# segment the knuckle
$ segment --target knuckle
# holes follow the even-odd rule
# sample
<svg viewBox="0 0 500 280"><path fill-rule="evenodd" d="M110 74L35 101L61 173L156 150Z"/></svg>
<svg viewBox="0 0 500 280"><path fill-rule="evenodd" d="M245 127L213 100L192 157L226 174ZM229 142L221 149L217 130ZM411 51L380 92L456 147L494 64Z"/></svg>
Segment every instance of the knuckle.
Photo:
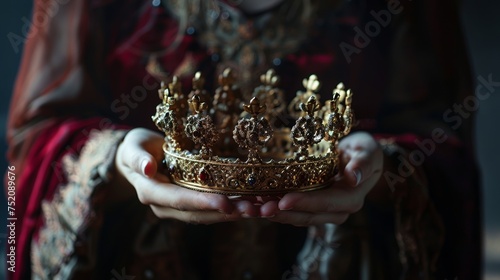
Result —
<svg viewBox="0 0 500 280"><path fill-rule="evenodd" d="M147 205L151 204L151 200L148 195L147 195L143 192L142 191L138 191L137 194L138 199L142 204Z"/></svg>
<svg viewBox="0 0 500 280"><path fill-rule="evenodd" d="M191 224L202 224L202 220L200 219L199 215L192 213L188 213L186 218L186 222L190 223Z"/></svg>
<svg viewBox="0 0 500 280"><path fill-rule="evenodd" d="M361 195L356 193L358 191L356 190L351 190L350 196L346 199L345 204L343 208L343 212L352 213L354 213L358 211L363 207L364 203L364 199Z"/></svg>
<svg viewBox="0 0 500 280"><path fill-rule="evenodd" d="M352 208L352 213L358 212L359 211L363 208L364 204L364 199L360 199L360 200L355 201Z"/></svg>
<svg viewBox="0 0 500 280"><path fill-rule="evenodd" d="M153 214L159 218L163 219L164 218L168 218L165 214L156 207L154 206L150 206L151 210L152 210Z"/></svg>
<svg viewBox="0 0 500 280"><path fill-rule="evenodd" d="M313 219L312 215L308 215L299 220L296 226L305 227L309 226L314 225Z"/></svg>
<svg viewBox="0 0 500 280"><path fill-rule="evenodd" d="M207 200L205 197L205 193L199 192L198 192L194 201L193 205L196 209L203 210L207 210L210 208L208 204ZM216 197L211 200L213 201L217 201L218 198Z"/></svg>
<svg viewBox="0 0 500 280"><path fill-rule="evenodd" d="M334 203L330 201L331 202L327 203L326 208L326 212L328 213L336 211L336 207L337 208L335 204L336 203Z"/></svg>
<svg viewBox="0 0 500 280"><path fill-rule="evenodd" d="M333 223L338 225L342 224L346 222L349 216L349 214L340 214L334 219Z"/></svg>
<svg viewBox="0 0 500 280"><path fill-rule="evenodd" d="M184 211L184 207L182 202L178 200L174 200L176 201L173 201L170 205L171 208L181 211Z"/></svg>

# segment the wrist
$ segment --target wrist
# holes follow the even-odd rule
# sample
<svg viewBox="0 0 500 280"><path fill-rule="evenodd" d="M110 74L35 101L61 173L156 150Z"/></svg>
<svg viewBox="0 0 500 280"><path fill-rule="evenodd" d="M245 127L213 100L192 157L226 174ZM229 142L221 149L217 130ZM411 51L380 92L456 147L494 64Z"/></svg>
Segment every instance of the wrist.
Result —
<svg viewBox="0 0 500 280"><path fill-rule="evenodd" d="M367 195L366 200L372 204L382 207L392 207L393 203L393 194L394 190L392 185L388 183L390 182L392 174L397 174L397 165L394 158L397 158L397 155L401 154L401 148L394 143L393 141L385 139L379 139L378 141L380 146L382 150L383 158L383 166L380 177L373 188Z"/></svg>
<svg viewBox="0 0 500 280"><path fill-rule="evenodd" d="M121 149L123 141L128 132L125 132L122 137L120 141L116 143L113 155L113 165L110 170L112 174L111 180L109 181L107 193L107 201L112 205L129 200L130 199L135 196L135 190L133 186L127 179L120 168L118 163L119 159L119 153L125 152Z"/></svg>

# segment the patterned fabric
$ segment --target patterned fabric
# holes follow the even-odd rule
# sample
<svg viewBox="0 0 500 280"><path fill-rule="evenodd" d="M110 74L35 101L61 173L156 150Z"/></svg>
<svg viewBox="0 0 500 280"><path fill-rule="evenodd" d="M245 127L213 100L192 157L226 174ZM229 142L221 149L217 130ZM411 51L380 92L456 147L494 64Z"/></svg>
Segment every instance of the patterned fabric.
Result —
<svg viewBox="0 0 500 280"><path fill-rule="evenodd" d="M80 242L79 235L85 234L80 231L87 231L93 227L98 227L100 213L95 213L103 207L95 207L95 203L102 203L102 195L98 188L110 180L110 165L114 164L114 155L117 142L121 141L126 132L120 131L106 130L101 132L94 131L82 150L78 159L73 159L74 155L66 155L63 159L64 169L67 173L68 183L63 186L59 186L59 190L51 201L43 201L41 206L44 219L44 225L39 231L39 235L32 242L33 277L39 279L68 279L77 262L70 260L75 257L73 244ZM89 248L97 245L87 244ZM84 237L89 239L92 235ZM96 240L90 240L91 244Z"/></svg>

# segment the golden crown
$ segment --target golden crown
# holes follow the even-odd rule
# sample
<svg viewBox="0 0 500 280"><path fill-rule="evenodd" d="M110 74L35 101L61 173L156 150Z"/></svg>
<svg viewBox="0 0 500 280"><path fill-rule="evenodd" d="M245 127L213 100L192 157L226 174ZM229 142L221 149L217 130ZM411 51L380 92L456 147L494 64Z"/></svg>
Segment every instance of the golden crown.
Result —
<svg viewBox="0 0 500 280"><path fill-rule="evenodd" d="M242 96L231 69L226 69L218 78L219 85L212 99L209 93L203 89L204 79L198 71L193 78L193 89L187 96L182 93L181 84L175 76L169 84L162 83L159 93L162 103L157 106L156 113L152 118L158 128L165 133L165 143L163 147L165 155L165 163L171 180L177 184L194 190L231 195L267 195L318 189L330 184L338 171L339 155L337 151L338 140L350 132L353 121L353 115L351 107L352 94L341 82L333 91L333 98L321 106L317 92L321 86L315 74L302 81L306 91L298 91L296 97L286 106L283 92L278 86L279 78L272 69L260 77L261 85L256 87L248 104L242 103ZM295 124L290 128L282 124L287 122L284 115L295 118Z"/></svg>

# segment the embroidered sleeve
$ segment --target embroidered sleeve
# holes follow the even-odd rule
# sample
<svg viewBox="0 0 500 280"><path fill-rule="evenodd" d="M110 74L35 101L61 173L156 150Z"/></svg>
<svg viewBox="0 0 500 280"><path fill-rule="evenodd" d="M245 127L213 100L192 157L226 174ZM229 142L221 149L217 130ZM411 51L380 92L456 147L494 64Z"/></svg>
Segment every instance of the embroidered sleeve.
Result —
<svg viewBox="0 0 500 280"><path fill-rule="evenodd" d="M93 247L91 243L84 246L81 244L96 242L96 230L100 225L99 218L103 203L104 187L112 178L112 169L114 165L114 157L117 145L125 135L125 131L117 131L109 130L92 132L89 139L83 148L79 156L67 155L63 158L63 164L67 177L67 183L60 186L53 199L42 203L42 214L44 223L32 242L32 252L31 256L33 273L34 278L41 279L69 279L72 267L76 265L76 255L81 254L91 255L87 250ZM92 266L90 257L88 265Z"/></svg>

